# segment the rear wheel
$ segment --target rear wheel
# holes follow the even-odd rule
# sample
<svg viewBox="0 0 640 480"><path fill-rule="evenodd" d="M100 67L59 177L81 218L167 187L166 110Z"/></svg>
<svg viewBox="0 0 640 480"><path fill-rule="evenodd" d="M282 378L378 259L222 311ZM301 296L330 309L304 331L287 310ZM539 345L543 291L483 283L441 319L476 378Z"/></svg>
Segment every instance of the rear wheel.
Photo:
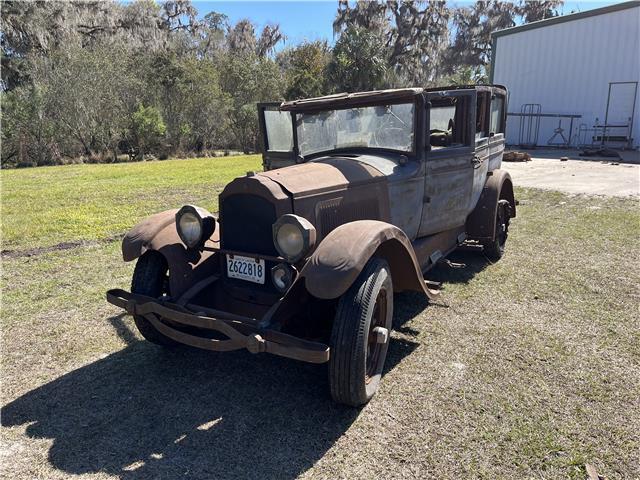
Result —
<svg viewBox="0 0 640 480"><path fill-rule="evenodd" d="M150 250L141 255L136 264L132 280L131 289L131 293L157 298L167 292L167 276L168 268L167 263L163 255L156 251ZM144 338L149 341L156 344L166 346L172 346L178 343L159 332L148 320L143 317L138 315L134 315L134 321L138 329Z"/></svg>
<svg viewBox="0 0 640 480"><path fill-rule="evenodd" d="M332 397L336 402L352 406L359 406L368 402L378 389L387 353L393 314L393 290L390 270L386 261L378 258L371 258L351 288L340 298L330 340L329 380Z"/></svg>
<svg viewBox="0 0 640 480"><path fill-rule="evenodd" d="M508 231L511 213L511 206L508 200L499 200L497 207L494 241L485 243L483 251L488 258L493 261L499 260L504 254L506 242L508 235Z"/></svg>

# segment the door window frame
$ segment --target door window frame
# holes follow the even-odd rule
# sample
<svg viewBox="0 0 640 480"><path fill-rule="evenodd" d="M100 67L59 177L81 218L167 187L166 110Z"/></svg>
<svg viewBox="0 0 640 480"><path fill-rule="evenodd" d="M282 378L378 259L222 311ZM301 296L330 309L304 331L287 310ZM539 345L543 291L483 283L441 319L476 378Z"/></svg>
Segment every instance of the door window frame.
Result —
<svg viewBox="0 0 640 480"><path fill-rule="evenodd" d="M475 89L462 89L458 90L453 90L437 92L428 92L426 95L425 105L426 115L424 133L425 140L424 142L427 161L456 156L473 152L475 148L476 116L476 111L477 93ZM432 100L437 99L447 98L452 97L465 98L465 102L468 102L469 107L466 112L467 114L466 122L463 120L466 125L465 145L448 147L443 148L436 150L432 150L430 140L429 130L430 124L430 112L432 105Z"/></svg>
<svg viewBox="0 0 640 480"><path fill-rule="evenodd" d="M489 136L491 137L496 135L505 133L506 121L506 96L499 93L493 92L490 98L491 100L489 105L488 126ZM502 108L499 114L498 124L497 131L493 132L491 130L491 120L493 101L499 98L502 100Z"/></svg>

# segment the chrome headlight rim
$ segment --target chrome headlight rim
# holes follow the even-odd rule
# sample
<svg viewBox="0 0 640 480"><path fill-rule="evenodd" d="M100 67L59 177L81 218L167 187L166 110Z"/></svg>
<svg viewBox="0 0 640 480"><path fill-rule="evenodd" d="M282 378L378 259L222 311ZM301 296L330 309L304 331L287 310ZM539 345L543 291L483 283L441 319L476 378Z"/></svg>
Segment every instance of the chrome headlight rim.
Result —
<svg viewBox="0 0 640 480"><path fill-rule="evenodd" d="M316 228L306 219L294 214L285 214L278 219L273 225L273 243L280 256L290 263L294 263L301 259L315 246L316 238ZM302 237L302 245L299 251L294 253L287 253L281 246L278 241L278 233L284 225L290 225L298 229Z"/></svg>
<svg viewBox="0 0 640 480"><path fill-rule="evenodd" d="M207 239L209 239L215 230L216 224L215 218L206 210L200 207L188 204L179 209L175 216L175 222L178 235L183 243L190 249L199 248L203 246ZM199 227L199 234L196 239L192 239L183 232L181 226L181 219L186 215L191 215L197 220Z"/></svg>

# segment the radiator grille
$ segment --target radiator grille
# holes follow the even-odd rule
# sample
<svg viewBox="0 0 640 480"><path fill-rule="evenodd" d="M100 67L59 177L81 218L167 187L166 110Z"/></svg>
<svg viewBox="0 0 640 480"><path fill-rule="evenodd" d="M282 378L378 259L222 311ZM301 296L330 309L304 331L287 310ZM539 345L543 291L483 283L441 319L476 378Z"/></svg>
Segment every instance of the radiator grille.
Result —
<svg viewBox="0 0 640 480"><path fill-rule="evenodd" d="M277 256L277 252L273 243L272 234L272 226L276 219L276 214L274 205L264 198L255 195L245 194L237 194L224 198L220 210L221 236L221 244L223 248L242 252Z"/></svg>
<svg viewBox="0 0 640 480"><path fill-rule="evenodd" d="M334 229L343 224L358 220L377 220L380 216L379 207L376 201L369 199L365 201L347 201L343 198L336 198L317 203L316 212L320 227L322 239Z"/></svg>

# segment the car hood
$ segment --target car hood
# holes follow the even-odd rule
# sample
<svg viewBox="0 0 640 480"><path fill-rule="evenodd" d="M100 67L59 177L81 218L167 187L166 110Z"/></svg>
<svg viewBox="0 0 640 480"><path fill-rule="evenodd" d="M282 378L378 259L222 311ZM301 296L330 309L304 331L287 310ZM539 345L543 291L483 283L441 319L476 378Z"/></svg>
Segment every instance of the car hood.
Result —
<svg viewBox="0 0 640 480"><path fill-rule="evenodd" d="M369 162L362 161L358 155L351 157L325 157L309 162L260 173L258 175L269 179L277 183L294 198L339 189L366 183L385 180L385 174L381 168L377 168Z"/></svg>

